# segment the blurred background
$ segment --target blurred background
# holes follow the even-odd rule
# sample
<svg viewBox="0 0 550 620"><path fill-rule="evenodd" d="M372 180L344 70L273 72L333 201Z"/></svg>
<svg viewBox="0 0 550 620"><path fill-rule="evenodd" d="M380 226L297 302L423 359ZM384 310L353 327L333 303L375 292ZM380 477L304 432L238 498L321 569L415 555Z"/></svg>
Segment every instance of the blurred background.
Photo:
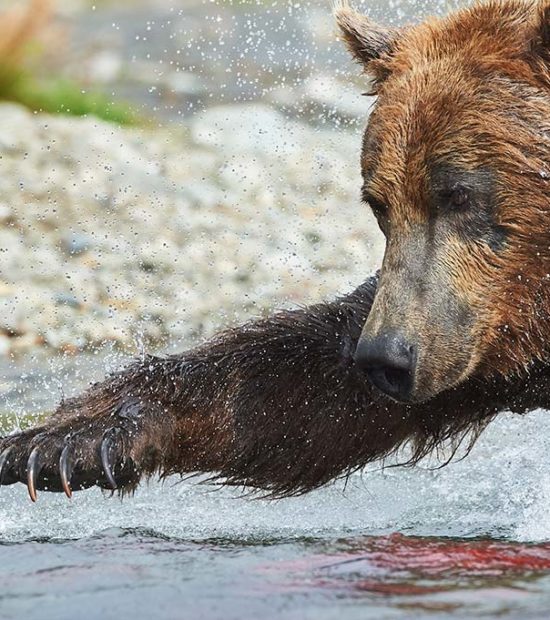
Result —
<svg viewBox="0 0 550 620"><path fill-rule="evenodd" d="M359 200L359 153L361 134L372 101L361 95L366 86L359 67L351 62L337 38L328 1L164 0L3 0L0 4L0 276L0 357L40 350L70 353L109 345L134 354L144 348L181 348L210 335L216 329L279 306L306 303L347 291L365 279L380 261L382 243L374 222ZM402 21L448 10L449 3L368 1L368 13L381 20Z"/></svg>
<svg viewBox="0 0 550 620"><path fill-rule="evenodd" d="M0 0L0 435L34 423L60 402L144 351L182 351L225 327L285 306L307 304L352 290L379 266L384 244L375 222L360 201L359 155L362 133L372 105L360 67L351 62L336 36L328 0ZM300 498L277 502L242 499L240 489L215 492L190 480L149 484L121 503L92 488L71 500L43 492L32 505L22 484L2 489L0 496L0 617L51 620L83 616L94 618L226 618L351 619L468 617L549 618L548 545L526 548L534 563L522 564L516 541L548 541L550 422L546 411L521 418L504 413L486 431L469 458L440 471L430 469L437 461L410 470L381 468L379 462L347 481ZM356 5L381 22L397 24L447 12L457 3L444 0L369 0ZM511 562L500 568L471 562L471 552L447 538L474 537L509 541ZM411 536L444 536L442 550L437 539L364 538L398 531ZM434 570L440 557L446 557L441 574Z"/></svg>

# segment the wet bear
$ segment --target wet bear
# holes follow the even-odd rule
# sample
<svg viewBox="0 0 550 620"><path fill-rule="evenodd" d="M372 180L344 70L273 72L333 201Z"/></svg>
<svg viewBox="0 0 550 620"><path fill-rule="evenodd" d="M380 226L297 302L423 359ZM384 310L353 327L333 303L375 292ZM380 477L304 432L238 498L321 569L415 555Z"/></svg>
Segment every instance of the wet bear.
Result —
<svg viewBox="0 0 550 620"><path fill-rule="evenodd" d="M410 443L413 463L444 441L474 440L492 418L504 409L520 412L550 405L550 338L548 334L550 266L550 1L492 0L445 18L402 29L380 27L342 3L336 10L336 19L349 49L364 68L377 99L366 129L361 157L364 202L372 209L387 240L381 272L346 297L305 309L284 312L224 333L195 350L168 358L149 357L94 386L82 396L63 403L44 425L0 440L0 483L26 482L32 500L38 489L67 492L95 485L124 491L133 489L143 476L204 471L227 483L250 485L276 497L303 493L349 473Z"/></svg>

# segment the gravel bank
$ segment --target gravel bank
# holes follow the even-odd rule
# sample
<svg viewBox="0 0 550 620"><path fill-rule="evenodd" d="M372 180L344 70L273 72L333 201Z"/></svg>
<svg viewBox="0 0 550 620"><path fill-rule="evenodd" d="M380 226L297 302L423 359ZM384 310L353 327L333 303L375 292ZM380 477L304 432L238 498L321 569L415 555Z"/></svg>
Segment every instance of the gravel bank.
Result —
<svg viewBox="0 0 550 620"><path fill-rule="evenodd" d="M15 105L0 105L0 352L5 353L42 346L71 351L113 340L132 352L143 346L188 345L220 328L279 306L307 303L348 290L372 271L380 258L381 242L375 223L359 202L358 156L361 135L320 131L257 104L212 108L191 120L187 126L166 130L124 130L90 119L75 119L34 115Z"/></svg>

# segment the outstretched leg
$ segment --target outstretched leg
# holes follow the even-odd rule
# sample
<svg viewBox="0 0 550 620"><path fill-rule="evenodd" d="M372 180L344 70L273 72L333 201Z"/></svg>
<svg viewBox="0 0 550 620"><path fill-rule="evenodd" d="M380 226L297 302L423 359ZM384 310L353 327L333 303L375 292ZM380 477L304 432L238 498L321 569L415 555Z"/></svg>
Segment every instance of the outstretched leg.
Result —
<svg viewBox="0 0 550 620"><path fill-rule="evenodd" d="M286 312L228 331L195 350L180 356L165 358L150 357L94 386L82 396L63 403L46 424L0 440L0 484L26 483L34 501L37 489L70 492L93 485L124 491L133 489L143 476L206 471L227 483L253 486L277 497L304 493L389 454L409 440L414 445L413 459L418 459L442 441L477 433L500 411L507 408L520 412L550 404L550 371L543 365L513 382L475 378L423 405L403 406L378 395L352 360L356 344L371 307L377 281L374 277L353 293L334 302Z"/></svg>
<svg viewBox="0 0 550 620"><path fill-rule="evenodd" d="M166 358L150 357L93 386L81 396L63 403L43 425L0 440L0 484L26 483L33 501L38 489L68 493L94 485L119 490L133 489L143 476L200 471L221 472L228 478L242 478L244 470L250 469L250 483L267 487L296 486L298 473L271 484L267 472L255 479L266 459L272 459L270 467L274 475L278 460L270 453L274 446L262 448L262 439L288 444L296 432L294 451L299 449L302 422L311 421L327 407L337 408L341 383L351 365L355 344L372 303L377 281L373 278L354 293L332 303L280 314L224 333L205 345L183 355ZM326 381L334 381L334 391L327 395ZM363 381L365 395L370 395L370 387Z"/></svg>

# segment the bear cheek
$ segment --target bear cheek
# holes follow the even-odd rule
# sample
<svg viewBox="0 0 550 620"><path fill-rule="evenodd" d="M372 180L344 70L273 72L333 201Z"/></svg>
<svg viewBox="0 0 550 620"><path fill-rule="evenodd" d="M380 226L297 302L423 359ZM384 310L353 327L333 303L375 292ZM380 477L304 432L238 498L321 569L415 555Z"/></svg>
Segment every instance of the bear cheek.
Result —
<svg viewBox="0 0 550 620"><path fill-rule="evenodd" d="M464 381L480 369L492 345L499 340L499 326L503 318L498 310L503 305L498 303L501 296L501 280L502 272L493 252L484 244L464 242L455 238L449 244L445 253L445 277L448 283L447 300L440 315L441 324L445 335L447 354L439 367L444 371L441 381L455 384ZM441 374L434 370L434 376Z"/></svg>
<svg viewBox="0 0 550 620"><path fill-rule="evenodd" d="M477 258L471 256L465 244L441 244L433 253L435 267L425 283L426 293L421 300L415 328L418 335L419 349L413 397L417 400L425 400L464 381L475 372L482 357L492 317L486 310L488 306L486 296L487 292Z"/></svg>
<svg viewBox="0 0 550 620"><path fill-rule="evenodd" d="M455 386L463 381L472 374L477 365L476 342L469 322L464 323L464 328L459 328L462 322L458 321L446 329L444 323L450 323L448 319L442 321L438 329L426 328L426 332L420 336L421 345L419 351L414 388L412 396L414 401L420 402L432 398L441 392ZM436 314L433 318L432 327L439 318Z"/></svg>

